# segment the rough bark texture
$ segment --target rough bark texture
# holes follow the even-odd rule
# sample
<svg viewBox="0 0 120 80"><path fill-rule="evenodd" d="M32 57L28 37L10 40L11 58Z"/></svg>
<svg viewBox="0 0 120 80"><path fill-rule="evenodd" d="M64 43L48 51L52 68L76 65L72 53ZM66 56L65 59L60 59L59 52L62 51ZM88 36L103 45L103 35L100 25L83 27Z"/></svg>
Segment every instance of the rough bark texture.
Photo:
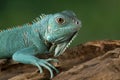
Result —
<svg viewBox="0 0 120 80"><path fill-rule="evenodd" d="M96 41L90 42L76 46L72 48L67 49L64 54L58 57L59 61L59 63L53 63L53 65L55 65L60 72L59 74L55 74L55 77L51 80L120 80L120 40L106 40L102 41ZM49 77L49 72L46 70L45 69L43 74L39 74L37 67L30 65L26 65L14 62L11 60L2 59L1 61L0 59L0 80L50 80ZM43 55L39 57L41 58L45 58L52 57L52 55Z"/></svg>

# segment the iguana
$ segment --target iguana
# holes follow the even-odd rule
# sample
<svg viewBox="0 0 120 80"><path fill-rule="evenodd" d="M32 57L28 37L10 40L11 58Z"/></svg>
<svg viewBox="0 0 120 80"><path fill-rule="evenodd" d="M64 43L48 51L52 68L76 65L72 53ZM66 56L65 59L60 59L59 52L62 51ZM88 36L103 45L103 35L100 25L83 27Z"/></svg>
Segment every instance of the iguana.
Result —
<svg viewBox="0 0 120 80"><path fill-rule="evenodd" d="M37 20L31 23L33 24L26 24L20 27L16 27L11 29L4 30L1 32L0 33L0 59L5 58L11 58L15 61L26 64L31 64L37 66L41 73L43 72L42 67L43 67L49 70L52 79L53 77L53 70L55 70L57 74L59 71L51 64L48 62L51 61L55 62L58 60L56 59L51 58L45 59L40 59L34 56L40 54L45 54L54 53L54 56L58 56L64 52L65 50L69 45L77 34L81 26L81 24L80 20L78 20L74 12L66 10L58 13L53 14L43 15L36 19Z"/></svg>

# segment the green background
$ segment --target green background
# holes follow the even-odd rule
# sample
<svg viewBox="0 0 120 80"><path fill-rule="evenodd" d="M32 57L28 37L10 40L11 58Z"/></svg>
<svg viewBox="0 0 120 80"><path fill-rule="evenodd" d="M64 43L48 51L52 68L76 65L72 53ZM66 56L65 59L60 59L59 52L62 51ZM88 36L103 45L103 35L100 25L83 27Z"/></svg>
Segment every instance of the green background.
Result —
<svg viewBox="0 0 120 80"><path fill-rule="evenodd" d="M75 45L89 41L98 40L109 40L120 39L119 34L120 36L120 0L0 0L0 28L1 30L15 26L22 25L24 24L32 21L42 13L44 13L46 14L59 12L65 10L72 10L76 13L78 17L82 22L82 27L77 38L74 41L72 45Z"/></svg>

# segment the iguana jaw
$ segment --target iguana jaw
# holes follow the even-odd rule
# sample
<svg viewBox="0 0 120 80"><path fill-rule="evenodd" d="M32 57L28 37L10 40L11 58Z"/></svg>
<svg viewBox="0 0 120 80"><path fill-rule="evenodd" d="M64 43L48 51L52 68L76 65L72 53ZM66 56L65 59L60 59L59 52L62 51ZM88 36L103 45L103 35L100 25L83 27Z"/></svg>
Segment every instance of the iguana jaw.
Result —
<svg viewBox="0 0 120 80"><path fill-rule="evenodd" d="M67 47L68 49L68 47L75 38L77 36L78 32L75 32L71 37L70 39L64 42L57 44L55 50L54 56L56 57L63 53L66 49Z"/></svg>

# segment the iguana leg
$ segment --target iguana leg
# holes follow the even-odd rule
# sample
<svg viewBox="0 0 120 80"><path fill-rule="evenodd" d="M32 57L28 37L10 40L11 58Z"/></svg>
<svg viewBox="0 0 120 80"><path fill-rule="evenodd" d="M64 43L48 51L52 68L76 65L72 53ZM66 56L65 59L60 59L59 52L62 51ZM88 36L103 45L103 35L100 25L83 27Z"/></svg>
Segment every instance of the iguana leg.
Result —
<svg viewBox="0 0 120 80"><path fill-rule="evenodd" d="M56 62L58 60L54 59L49 58L51 59L40 59L34 56L36 54L37 54L35 50L35 48L26 48L24 49L23 49L14 53L12 57L14 61L15 61L26 64L32 64L36 66L37 66L40 71L41 74L43 71L41 67L43 67L49 70L50 74L51 74L51 78L53 78L54 74L53 76L53 70L54 70L58 73L59 72L54 66L47 62L52 61Z"/></svg>

